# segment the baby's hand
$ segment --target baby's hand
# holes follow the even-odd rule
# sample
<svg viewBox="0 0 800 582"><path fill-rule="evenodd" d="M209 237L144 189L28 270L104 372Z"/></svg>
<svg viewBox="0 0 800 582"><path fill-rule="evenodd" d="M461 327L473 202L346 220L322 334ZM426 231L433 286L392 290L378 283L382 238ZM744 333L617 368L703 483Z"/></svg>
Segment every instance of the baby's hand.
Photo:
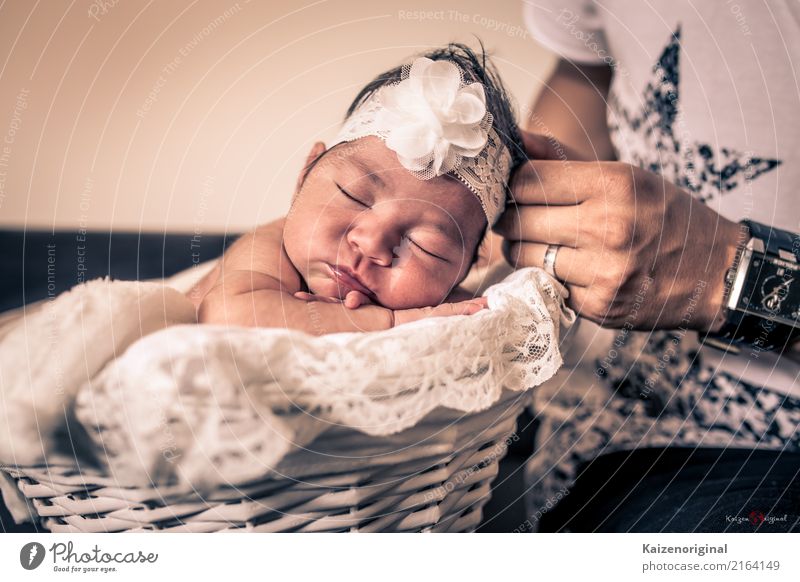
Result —
<svg viewBox="0 0 800 582"><path fill-rule="evenodd" d="M488 307L487 298L482 297L454 303L443 303L437 306L394 311L394 326L425 318L434 317L440 317L458 315L471 315Z"/></svg>
<svg viewBox="0 0 800 582"><path fill-rule="evenodd" d="M363 305L367 305L374 304L369 297L362 293L356 290L352 290L348 292L344 300L345 306L350 309L356 309Z"/></svg>
<svg viewBox="0 0 800 582"><path fill-rule="evenodd" d="M298 299L310 302L315 301L329 303L342 303L342 300L334 297L328 297L322 296L300 291L293 294L294 297Z"/></svg>
<svg viewBox="0 0 800 582"><path fill-rule="evenodd" d="M352 309L356 309L362 305L372 304L372 301L365 295L357 291L353 290L348 293L343 301L340 299L333 297L326 297L305 292L297 292L293 294L295 298L307 301L320 301L330 303L344 303L345 307Z"/></svg>

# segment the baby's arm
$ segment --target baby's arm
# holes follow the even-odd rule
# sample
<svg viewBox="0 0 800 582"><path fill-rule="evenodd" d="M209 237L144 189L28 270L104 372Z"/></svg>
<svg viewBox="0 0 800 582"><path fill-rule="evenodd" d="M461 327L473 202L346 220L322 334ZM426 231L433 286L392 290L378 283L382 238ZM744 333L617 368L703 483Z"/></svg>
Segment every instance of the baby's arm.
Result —
<svg viewBox="0 0 800 582"><path fill-rule="evenodd" d="M281 288L281 283L272 277L252 271L233 271L226 274L223 282L212 288L201 303L199 310L199 320L204 323L247 326L291 328L318 335L346 331L373 331L391 328L393 324L393 315L391 311L378 306L365 306L356 310L348 310L343 304L301 300L294 297Z"/></svg>
<svg viewBox="0 0 800 582"><path fill-rule="evenodd" d="M301 289L301 279L282 247L283 219L279 219L243 236L230 247L218 265L189 294L198 309L198 320L202 323L247 326L292 328L316 334L358 330L369 331L387 329L393 325L393 315L391 311L378 306L367 306L355 311L348 310L341 304L303 301L292 296Z"/></svg>
<svg viewBox="0 0 800 582"><path fill-rule="evenodd" d="M188 294L198 308L198 319L201 323L298 329L316 335L348 331L376 331L425 317L463 314L468 315L485 307L485 299L428 308L394 311L375 305L364 305L356 309L349 309L341 302L310 301L293 297L301 288L301 278L286 255L282 245L283 218L245 235L234 243L217 266Z"/></svg>

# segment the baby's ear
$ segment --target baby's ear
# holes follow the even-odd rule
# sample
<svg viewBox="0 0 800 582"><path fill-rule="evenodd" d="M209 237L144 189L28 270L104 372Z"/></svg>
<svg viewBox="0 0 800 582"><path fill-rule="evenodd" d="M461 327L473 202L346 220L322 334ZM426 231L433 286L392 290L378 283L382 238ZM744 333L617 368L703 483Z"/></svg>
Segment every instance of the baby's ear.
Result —
<svg viewBox="0 0 800 582"><path fill-rule="evenodd" d="M323 142L316 142L312 147L308 154L303 167L299 174L296 186L295 194L299 191L310 169L312 163L327 150Z"/></svg>

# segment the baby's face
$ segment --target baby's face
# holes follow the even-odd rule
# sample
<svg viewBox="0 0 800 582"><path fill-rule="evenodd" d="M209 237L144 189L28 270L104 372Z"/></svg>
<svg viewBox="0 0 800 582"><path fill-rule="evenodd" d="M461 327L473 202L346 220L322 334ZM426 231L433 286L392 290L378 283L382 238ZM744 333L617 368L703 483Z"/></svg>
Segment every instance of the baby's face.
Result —
<svg viewBox="0 0 800 582"><path fill-rule="evenodd" d="M478 198L454 177L442 176L424 181L416 178L400 165L395 154L378 137L368 137L340 145L325 154L307 175L294 200L284 225L284 245L288 256L313 294L343 299L351 289L363 292L377 303L392 310L437 305L464 279L487 223Z"/></svg>

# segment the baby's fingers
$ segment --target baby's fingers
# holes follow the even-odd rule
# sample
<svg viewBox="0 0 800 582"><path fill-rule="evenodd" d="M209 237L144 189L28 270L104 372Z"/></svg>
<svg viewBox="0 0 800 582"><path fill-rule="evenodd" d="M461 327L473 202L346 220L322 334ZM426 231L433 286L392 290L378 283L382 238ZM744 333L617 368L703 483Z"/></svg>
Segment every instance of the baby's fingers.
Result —
<svg viewBox="0 0 800 582"><path fill-rule="evenodd" d="M293 294L296 299L307 301L317 301L331 303L341 303L341 299L335 298L322 296L300 291Z"/></svg>
<svg viewBox="0 0 800 582"><path fill-rule="evenodd" d="M424 318L435 317L444 317L456 315L471 315L488 307L486 298L481 297L471 300L453 303L443 303L435 307L418 308L394 311L394 325L399 325Z"/></svg>
<svg viewBox="0 0 800 582"><path fill-rule="evenodd" d="M464 314L470 315L482 310L488 308L488 299L485 297L479 297L473 299L453 304L461 309Z"/></svg>
<svg viewBox="0 0 800 582"><path fill-rule="evenodd" d="M483 297L454 303L445 303L438 306L433 309L432 316L468 315L472 315L488 307L487 299Z"/></svg>
<svg viewBox="0 0 800 582"><path fill-rule="evenodd" d="M371 304L371 300L367 296L360 292L356 290L351 290L346 296L344 302L345 306L350 309L356 309L362 305Z"/></svg>

